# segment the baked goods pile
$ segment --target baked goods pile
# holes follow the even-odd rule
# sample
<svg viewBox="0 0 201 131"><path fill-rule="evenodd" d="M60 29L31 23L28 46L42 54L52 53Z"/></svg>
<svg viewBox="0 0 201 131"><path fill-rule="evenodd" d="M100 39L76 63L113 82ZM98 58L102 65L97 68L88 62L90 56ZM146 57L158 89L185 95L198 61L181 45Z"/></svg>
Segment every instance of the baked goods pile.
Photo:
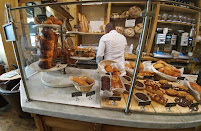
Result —
<svg viewBox="0 0 201 131"><path fill-rule="evenodd" d="M167 64L166 62L162 61L157 61L153 66L154 68L160 72L170 76L177 77L181 76L181 71L176 68L173 66Z"/></svg>
<svg viewBox="0 0 201 131"><path fill-rule="evenodd" d="M71 50L71 56L87 57L95 57L95 52L91 46L90 46L87 48L79 48L76 46L74 46Z"/></svg>
<svg viewBox="0 0 201 131"><path fill-rule="evenodd" d="M43 30L41 32L42 35L41 36L37 36L36 39L36 47L38 48L38 52L39 60L38 66L43 69L48 69L53 67L54 66L52 62L53 61L53 57L55 57L54 54L54 50L56 50L57 45L58 37L51 29L47 28L43 28Z"/></svg>
<svg viewBox="0 0 201 131"><path fill-rule="evenodd" d="M34 17L34 23L37 24L56 24L62 26L63 22L56 17L52 16L46 18L48 19L42 22L41 22L36 18L38 17Z"/></svg>
<svg viewBox="0 0 201 131"><path fill-rule="evenodd" d="M113 67L110 65L105 65L105 67L104 68L107 73L112 73L112 75L120 75L121 74L118 68L117 67Z"/></svg>

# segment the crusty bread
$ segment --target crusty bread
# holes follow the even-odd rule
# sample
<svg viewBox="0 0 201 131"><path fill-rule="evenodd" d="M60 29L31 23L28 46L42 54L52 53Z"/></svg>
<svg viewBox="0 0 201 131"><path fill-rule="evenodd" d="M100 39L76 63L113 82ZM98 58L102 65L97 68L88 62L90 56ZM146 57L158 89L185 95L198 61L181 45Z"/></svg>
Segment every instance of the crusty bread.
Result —
<svg viewBox="0 0 201 131"><path fill-rule="evenodd" d="M157 63L152 66L156 69L163 68L164 68L164 65L160 63Z"/></svg>
<svg viewBox="0 0 201 131"><path fill-rule="evenodd" d="M90 85L88 83L78 77L72 76L70 77L69 78L69 79L81 85L88 86L86 85Z"/></svg>

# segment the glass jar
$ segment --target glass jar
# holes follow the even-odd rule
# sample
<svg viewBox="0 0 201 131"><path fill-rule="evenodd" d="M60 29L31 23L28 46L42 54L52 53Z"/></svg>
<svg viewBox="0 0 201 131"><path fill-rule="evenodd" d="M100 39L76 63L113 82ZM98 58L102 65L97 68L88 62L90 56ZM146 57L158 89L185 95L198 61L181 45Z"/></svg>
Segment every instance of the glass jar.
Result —
<svg viewBox="0 0 201 131"><path fill-rule="evenodd" d="M177 22L178 20L178 18L176 14L175 14L171 17L173 17L172 20L173 18L173 22Z"/></svg>
<svg viewBox="0 0 201 131"><path fill-rule="evenodd" d="M163 13L162 18L163 21L166 21L168 17L168 14L167 13Z"/></svg>
<svg viewBox="0 0 201 131"><path fill-rule="evenodd" d="M173 17L171 14L169 14L167 20L168 21L172 21Z"/></svg>

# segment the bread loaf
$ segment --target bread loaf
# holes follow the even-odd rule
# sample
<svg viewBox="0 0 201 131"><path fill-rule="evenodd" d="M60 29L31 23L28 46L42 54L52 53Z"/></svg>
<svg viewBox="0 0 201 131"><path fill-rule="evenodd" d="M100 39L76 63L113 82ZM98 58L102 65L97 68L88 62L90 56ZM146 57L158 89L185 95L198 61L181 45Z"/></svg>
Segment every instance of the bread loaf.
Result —
<svg viewBox="0 0 201 131"><path fill-rule="evenodd" d="M135 6L131 7L129 10L129 14L131 18L138 18L140 16L141 10L139 7Z"/></svg>

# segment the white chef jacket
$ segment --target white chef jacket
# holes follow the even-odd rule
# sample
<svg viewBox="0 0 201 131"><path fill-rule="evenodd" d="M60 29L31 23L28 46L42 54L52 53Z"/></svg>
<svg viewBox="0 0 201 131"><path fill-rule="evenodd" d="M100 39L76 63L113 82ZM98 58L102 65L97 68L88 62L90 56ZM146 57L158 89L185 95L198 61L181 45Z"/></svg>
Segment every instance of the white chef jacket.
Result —
<svg viewBox="0 0 201 131"><path fill-rule="evenodd" d="M125 37L121 34L116 31L117 30L113 30L108 33L102 36L99 42L99 45L98 50L96 55L97 57L96 59L98 64L99 60L99 58L104 56L104 60L113 60L117 62L124 62L125 60L124 55L125 49L127 45L127 41Z"/></svg>

